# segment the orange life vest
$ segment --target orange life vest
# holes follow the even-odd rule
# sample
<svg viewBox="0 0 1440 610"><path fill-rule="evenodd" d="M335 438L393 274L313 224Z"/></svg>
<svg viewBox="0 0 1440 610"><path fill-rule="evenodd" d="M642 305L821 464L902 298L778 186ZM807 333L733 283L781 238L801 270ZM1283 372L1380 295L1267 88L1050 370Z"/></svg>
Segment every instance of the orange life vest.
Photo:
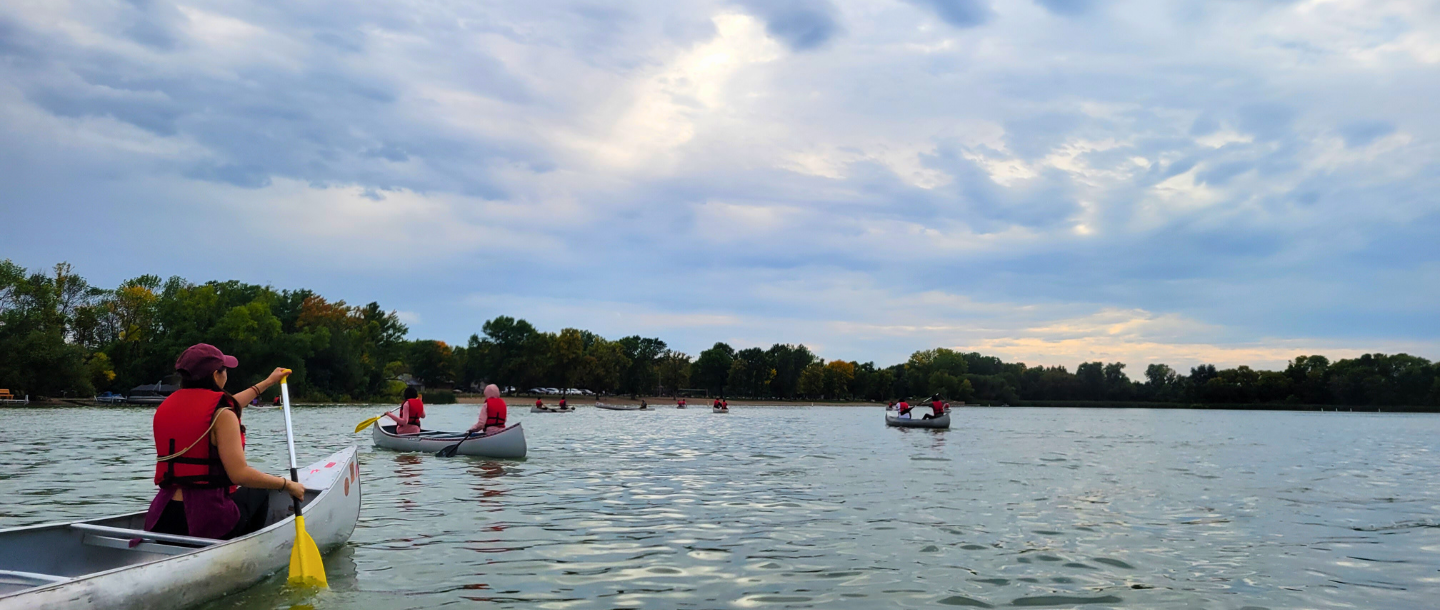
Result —
<svg viewBox="0 0 1440 610"><path fill-rule="evenodd" d="M232 486L219 455L218 449L209 438L216 413L226 399L223 393L204 389L193 388L178 390L165 399L157 408L152 422L157 457L170 456L182 451L181 455L165 461L157 461L154 482L161 487L174 485L205 488L228 487ZM239 416L239 410L233 405L226 405L231 409ZM244 430L242 425L241 441L244 446Z"/></svg>
<svg viewBox="0 0 1440 610"><path fill-rule="evenodd" d="M485 428L496 426L504 427L507 417L507 406L504 400L497 397L493 398L487 398L485 402L486 408L486 415Z"/></svg>

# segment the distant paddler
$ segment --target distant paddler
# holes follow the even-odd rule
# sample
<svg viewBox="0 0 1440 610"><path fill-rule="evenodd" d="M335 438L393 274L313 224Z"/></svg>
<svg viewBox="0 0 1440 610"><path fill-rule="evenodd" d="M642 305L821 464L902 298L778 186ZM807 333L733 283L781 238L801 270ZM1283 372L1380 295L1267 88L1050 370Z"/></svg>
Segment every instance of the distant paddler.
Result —
<svg viewBox="0 0 1440 610"><path fill-rule="evenodd" d="M932 410L932 414L925 415L922 419L927 420L938 418L944 414L948 407L948 403L944 402L938 393L932 396L930 400L930 405Z"/></svg>
<svg viewBox="0 0 1440 610"><path fill-rule="evenodd" d="M175 365L182 386L159 405L153 418L153 433L157 454L154 481L160 488L146 514L144 529L151 532L207 538L230 539L263 529L269 512L270 490L283 490L298 499L304 497L304 487L285 477L263 473L247 464L245 452L245 428L241 422L242 407L290 372L278 367L264 380L234 395L224 392L229 370L238 366L237 359L208 344L197 344L182 352Z"/></svg>
<svg viewBox="0 0 1440 610"><path fill-rule="evenodd" d="M686 408L686 398L677 398L677 408L682 409Z"/></svg>
<svg viewBox="0 0 1440 610"><path fill-rule="evenodd" d="M480 416L475 425L468 430L469 433L482 432L486 435L501 431L506 427L507 411L507 406L504 400L499 397L500 393L498 386L491 384L484 387L485 402L481 409Z"/></svg>
<svg viewBox="0 0 1440 610"><path fill-rule="evenodd" d="M568 404L566 399L563 395L559 402L558 406L560 410L565 410L568 408L567 404Z"/></svg>
<svg viewBox="0 0 1440 610"><path fill-rule="evenodd" d="M901 419L912 419L911 412L913 407L910 405L902 398L895 406L898 414L896 415Z"/></svg>
<svg viewBox="0 0 1440 610"><path fill-rule="evenodd" d="M387 411L384 416L396 421L396 434L417 434L421 432L421 421L425 416L423 401L417 390L413 387L407 387L403 395L404 400L399 408L399 416Z"/></svg>

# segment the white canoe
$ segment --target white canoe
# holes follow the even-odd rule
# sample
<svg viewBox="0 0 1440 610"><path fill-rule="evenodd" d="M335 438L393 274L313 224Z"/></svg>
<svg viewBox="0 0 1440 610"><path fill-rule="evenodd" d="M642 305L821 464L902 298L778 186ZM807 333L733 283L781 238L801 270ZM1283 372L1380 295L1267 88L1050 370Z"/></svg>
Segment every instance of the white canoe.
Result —
<svg viewBox="0 0 1440 610"><path fill-rule="evenodd" d="M231 541L143 532L144 512L80 521L29 526L0 531L0 610L49 608L109 610L190 607L251 586L277 571L288 568L295 532L291 497L277 490L271 494L266 528ZM308 489L303 507L306 529L323 553L331 551L346 543L355 527L362 503L356 447L350 447L299 470L300 481ZM143 541L130 547L133 538Z"/></svg>
<svg viewBox="0 0 1440 610"><path fill-rule="evenodd" d="M552 408L542 408L533 406L529 409L531 413L569 413L576 410L572 407L564 409Z"/></svg>
<svg viewBox="0 0 1440 610"><path fill-rule="evenodd" d="M375 447L404 452L424 452L435 453L448 446L458 443L466 437L463 432L423 431L417 434L398 435L394 433L395 426L381 426L377 423L373 426L372 435ZM499 458L523 458L528 450L522 426L517 423L489 436L474 436L459 446L457 455Z"/></svg>
<svg viewBox="0 0 1440 610"><path fill-rule="evenodd" d="M950 414L946 413L937 418L927 420L920 417L914 417L910 419L903 419L887 413L886 416L886 422L887 426L918 428L947 429L950 427Z"/></svg>
<svg viewBox="0 0 1440 610"><path fill-rule="evenodd" d="M712 407L712 412L715 413L728 413L728 408Z"/></svg>

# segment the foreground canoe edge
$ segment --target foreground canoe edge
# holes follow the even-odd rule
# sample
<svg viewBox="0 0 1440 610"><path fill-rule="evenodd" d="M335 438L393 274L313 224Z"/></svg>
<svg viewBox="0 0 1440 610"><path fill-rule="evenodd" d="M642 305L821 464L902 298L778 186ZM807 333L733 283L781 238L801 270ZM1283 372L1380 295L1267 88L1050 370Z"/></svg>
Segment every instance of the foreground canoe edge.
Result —
<svg viewBox="0 0 1440 610"><path fill-rule="evenodd" d="M512 459L525 458L527 451L527 444L522 425L517 423L491 435L473 437L465 441L464 432L448 432L423 430L417 434L395 435L395 425L382 426L377 423L372 426L372 438L376 447L400 452L424 452L435 453L448 446L464 441L458 449L457 455Z"/></svg>
<svg viewBox="0 0 1440 610"><path fill-rule="evenodd" d="M896 427L946 429L950 428L950 413L947 412L939 417L927 420L922 418L903 419L886 413L886 425Z"/></svg>
<svg viewBox="0 0 1440 610"><path fill-rule="evenodd" d="M231 541L155 534L142 531L145 513L140 512L80 521L55 523L0 530L0 593L0 610L51 608L106 610L191 607L246 588L287 567L295 534L290 497L282 491L272 491L266 528ZM307 491L304 507L306 529L324 554L346 544L357 523L362 499L356 448L352 446L300 470L300 478ZM131 547L134 537L143 540Z"/></svg>

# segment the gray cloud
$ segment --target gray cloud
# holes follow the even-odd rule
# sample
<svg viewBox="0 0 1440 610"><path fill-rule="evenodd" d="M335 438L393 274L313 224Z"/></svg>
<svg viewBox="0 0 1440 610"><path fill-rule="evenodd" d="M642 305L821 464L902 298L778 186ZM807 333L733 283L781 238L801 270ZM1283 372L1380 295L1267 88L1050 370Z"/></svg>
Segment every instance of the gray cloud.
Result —
<svg viewBox="0 0 1440 610"><path fill-rule="evenodd" d="M821 47L843 31L838 16L838 10L830 0L740 0L740 4L766 21L766 29L773 36L785 42L793 51L807 51Z"/></svg>
<svg viewBox="0 0 1440 610"><path fill-rule="evenodd" d="M1082 14L1092 9L1098 4L1098 0L1036 0L1036 2L1054 13L1070 16Z"/></svg>
<svg viewBox="0 0 1440 610"><path fill-rule="evenodd" d="M974 27L986 23L993 15L993 11L990 6L988 0L905 0L912 4L925 8L933 12L945 22L955 27L962 28Z"/></svg>
<svg viewBox="0 0 1440 610"><path fill-rule="evenodd" d="M1007 11L997 20L986 2L912 2L957 28L917 28L915 10L901 3L854 8L829 2L666 3L637 0L610 4L476 5L467 2L195 6L144 3L62 13L91 33L84 41L24 6L0 6L0 128L0 181L6 188L0 223L25 227L5 254L33 267L69 259L100 284L147 272L270 281L422 313L417 334L463 340L487 314L532 315L499 299L469 305L472 291L512 295L550 327L595 323L596 331L651 333L636 316L630 328L607 321L645 311L685 350L729 337L829 343L827 356L893 359L939 341L977 341L1105 311L1146 312L1208 329L1182 340L1247 343L1285 336L1300 341L1440 341L1435 312L1440 161L1435 158L1440 122L1419 101L1440 95L1434 66L1408 36L1437 24L1378 5L1298 11L1285 4L1163 2L1121 18L1092 3L1039 2L1062 20L1036 10ZM190 234L266 235L274 249L199 264L184 256ZM958 329L944 338L872 330L889 324ZM722 330L691 319L738 318ZM116 245L115 234L151 237ZM274 258L305 262L276 269Z"/></svg>

